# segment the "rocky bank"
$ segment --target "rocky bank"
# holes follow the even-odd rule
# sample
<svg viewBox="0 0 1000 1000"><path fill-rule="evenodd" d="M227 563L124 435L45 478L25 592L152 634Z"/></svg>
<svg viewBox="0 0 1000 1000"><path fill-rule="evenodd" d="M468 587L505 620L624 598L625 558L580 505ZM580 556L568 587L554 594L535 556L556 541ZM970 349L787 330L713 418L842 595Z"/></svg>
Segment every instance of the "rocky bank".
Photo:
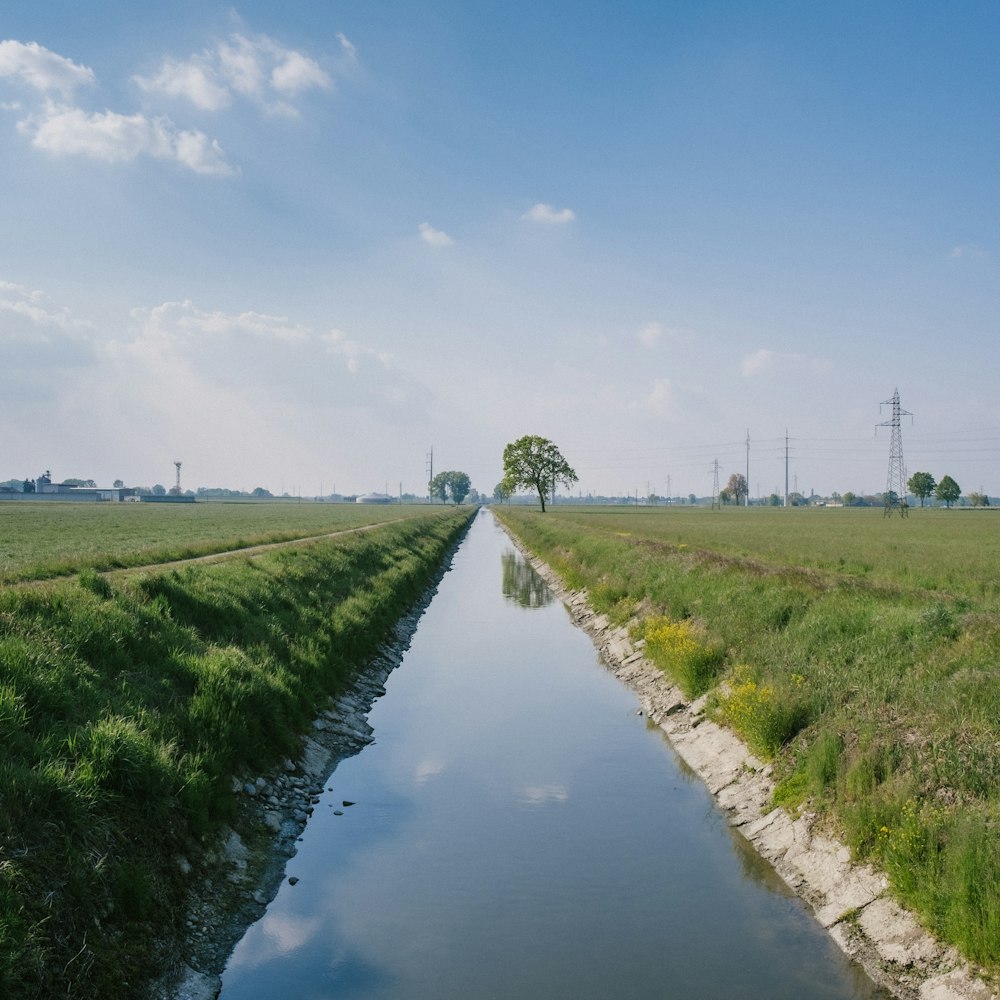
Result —
<svg viewBox="0 0 1000 1000"><path fill-rule="evenodd" d="M840 947L864 967L870 978L902 1000L997 1000L995 994L954 949L941 944L891 898L885 876L868 866L853 864L847 847L825 835L816 825L816 816L805 811L796 817L771 805L775 784L770 766L755 757L733 733L705 717L705 698L689 702L658 668L644 658L641 640L633 644L626 628L616 627L589 606L586 591L571 592L545 563L527 553L514 538L525 557L567 607L576 625L587 632L614 673L638 694L642 712L667 735L676 753L704 782L732 824L774 868L785 883L811 906L818 921L826 928Z"/></svg>

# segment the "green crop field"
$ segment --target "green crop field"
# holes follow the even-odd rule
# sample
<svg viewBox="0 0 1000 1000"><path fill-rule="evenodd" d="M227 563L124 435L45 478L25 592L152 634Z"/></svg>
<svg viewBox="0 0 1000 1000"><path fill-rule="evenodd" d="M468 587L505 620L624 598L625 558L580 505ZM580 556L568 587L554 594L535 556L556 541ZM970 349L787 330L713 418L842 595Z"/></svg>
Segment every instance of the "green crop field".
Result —
<svg viewBox="0 0 1000 1000"><path fill-rule="evenodd" d="M653 543L707 549L742 559L757 560L772 567L784 565L830 572L842 577L858 577L885 584L937 590L979 598L1000 593L1000 509L913 509L907 519L884 517L881 508L782 508L760 507L722 509L671 507L650 508L592 507L556 508L553 515L591 531L622 534Z"/></svg>
<svg viewBox="0 0 1000 1000"><path fill-rule="evenodd" d="M402 518L426 516L436 508L420 505L369 505L279 502L265 503L206 502L174 505L134 503L96 504L17 501L0 503L0 583L64 576L86 569L105 570L146 565L231 550L247 546L307 537Z"/></svg>
<svg viewBox="0 0 1000 1000"><path fill-rule="evenodd" d="M587 588L591 604L646 639L646 652L691 698L707 692L714 717L732 726L757 754L774 761L779 805L816 810L858 857L885 869L897 894L934 932L995 972L1000 970L1000 597L1000 516L990 510L912 510L908 518L884 518L880 510L835 508L807 509L558 508L550 512L494 507L502 520L574 588Z"/></svg>

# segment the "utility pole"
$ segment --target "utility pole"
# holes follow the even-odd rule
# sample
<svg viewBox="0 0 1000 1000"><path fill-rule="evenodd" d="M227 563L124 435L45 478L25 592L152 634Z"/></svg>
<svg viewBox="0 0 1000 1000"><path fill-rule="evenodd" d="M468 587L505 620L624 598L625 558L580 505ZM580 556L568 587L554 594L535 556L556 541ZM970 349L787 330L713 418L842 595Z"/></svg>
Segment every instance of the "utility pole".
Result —
<svg viewBox="0 0 1000 1000"><path fill-rule="evenodd" d="M897 509L903 518L908 515L908 507L905 500L907 487L905 466L903 456L901 433L901 416L906 415L912 416L912 412L901 409L898 387L890 400L880 403L880 413L882 406L892 405L892 416L889 420L876 425L876 435L878 426L889 426L891 430L891 439L886 490L884 496L884 516L890 516Z"/></svg>
<svg viewBox="0 0 1000 1000"><path fill-rule="evenodd" d="M785 478L784 501L784 507L789 507L789 444L788 431L786 427L785 442Z"/></svg>
<svg viewBox="0 0 1000 1000"><path fill-rule="evenodd" d="M672 497L671 482L671 477L668 472L667 479L667 502L670 506Z"/></svg>
<svg viewBox="0 0 1000 1000"><path fill-rule="evenodd" d="M433 498L430 485L433 479L433 446L431 446L430 450L426 457L426 464L428 479L428 499L430 503L433 503Z"/></svg>
<svg viewBox="0 0 1000 1000"><path fill-rule="evenodd" d="M749 430L747 428L746 447L746 483L745 506L749 507L749 485L750 479L749 474L750 462L749 464L750 442Z"/></svg>

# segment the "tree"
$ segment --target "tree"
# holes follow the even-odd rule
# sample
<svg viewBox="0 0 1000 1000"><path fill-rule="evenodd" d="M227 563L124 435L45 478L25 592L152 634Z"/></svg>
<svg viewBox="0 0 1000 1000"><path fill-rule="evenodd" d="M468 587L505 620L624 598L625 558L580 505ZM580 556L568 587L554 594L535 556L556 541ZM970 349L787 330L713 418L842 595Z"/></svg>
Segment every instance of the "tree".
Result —
<svg viewBox="0 0 1000 1000"><path fill-rule="evenodd" d="M471 483L469 476L465 473L460 471L454 471L450 473L449 490L453 503L460 504L464 501L470 491Z"/></svg>
<svg viewBox="0 0 1000 1000"><path fill-rule="evenodd" d="M738 506L743 503L748 496L748 484L744 475L739 473L734 473L730 475L726 488L726 491Z"/></svg>
<svg viewBox="0 0 1000 1000"><path fill-rule="evenodd" d="M113 483L113 488L119 489L124 487L124 482L120 479L116 479Z"/></svg>
<svg viewBox="0 0 1000 1000"><path fill-rule="evenodd" d="M471 483L469 477L466 473L458 471L444 471L436 475L430 483L430 494L444 502L450 501L459 505L469 493Z"/></svg>
<svg viewBox="0 0 1000 1000"><path fill-rule="evenodd" d="M502 503L509 500L512 492L505 483L503 480L494 487L493 496L498 503Z"/></svg>
<svg viewBox="0 0 1000 1000"><path fill-rule="evenodd" d="M771 493L768 498L768 504L773 507L778 507L782 505L782 500L780 496L776 493Z"/></svg>
<svg viewBox="0 0 1000 1000"><path fill-rule="evenodd" d="M155 484L152 488L151 492L155 495L161 496L166 495L167 491L165 487L161 484Z"/></svg>
<svg viewBox="0 0 1000 1000"><path fill-rule="evenodd" d="M258 498L266 498L274 496L270 491L262 487L257 487L251 492L250 496Z"/></svg>
<svg viewBox="0 0 1000 1000"><path fill-rule="evenodd" d="M969 501L973 507L986 507L990 506L988 495L977 491L969 493Z"/></svg>
<svg viewBox="0 0 1000 1000"><path fill-rule="evenodd" d="M846 491L842 497L842 501L845 506L851 506L855 504L856 498L855 494L851 491Z"/></svg>
<svg viewBox="0 0 1000 1000"><path fill-rule="evenodd" d="M927 472L915 472L910 477L907 483L907 489L921 500L921 507L924 507L926 498L934 494L937 485L932 475Z"/></svg>
<svg viewBox="0 0 1000 1000"><path fill-rule="evenodd" d="M545 511L545 496L560 484L570 487L579 480L575 471L570 467L553 442L536 435L526 435L506 446L503 455L504 485L512 494L519 486L537 490L543 514Z"/></svg>
<svg viewBox="0 0 1000 1000"><path fill-rule="evenodd" d="M958 484L952 477L945 475L936 486L935 495L939 501L944 501L946 508L950 508L951 504L958 500L961 494L961 490Z"/></svg>

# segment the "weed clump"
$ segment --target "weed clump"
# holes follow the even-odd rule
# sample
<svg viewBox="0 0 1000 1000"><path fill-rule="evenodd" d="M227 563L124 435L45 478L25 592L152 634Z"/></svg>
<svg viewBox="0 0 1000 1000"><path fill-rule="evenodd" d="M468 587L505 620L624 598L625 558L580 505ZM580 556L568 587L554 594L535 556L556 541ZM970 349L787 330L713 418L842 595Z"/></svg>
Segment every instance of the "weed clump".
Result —
<svg viewBox="0 0 1000 1000"><path fill-rule="evenodd" d="M807 707L796 692L781 692L772 684L759 682L750 667L740 663L734 670L726 691L721 695L720 704L726 718L732 726L744 739L754 752L769 760L806 725L808 719ZM800 675L794 675L799 679L792 684L800 685L804 683Z"/></svg>
<svg viewBox="0 0 1000 1000"><path fill-rule="evenodd" d="M717 679L723 665L725 651L720 643L712 641L705 632L689 619L674 621L664 616L652 616L644 621L643 636L646 642L646 653L655 664L670 675L688 697L696 697L710 689Z"/></svg>

